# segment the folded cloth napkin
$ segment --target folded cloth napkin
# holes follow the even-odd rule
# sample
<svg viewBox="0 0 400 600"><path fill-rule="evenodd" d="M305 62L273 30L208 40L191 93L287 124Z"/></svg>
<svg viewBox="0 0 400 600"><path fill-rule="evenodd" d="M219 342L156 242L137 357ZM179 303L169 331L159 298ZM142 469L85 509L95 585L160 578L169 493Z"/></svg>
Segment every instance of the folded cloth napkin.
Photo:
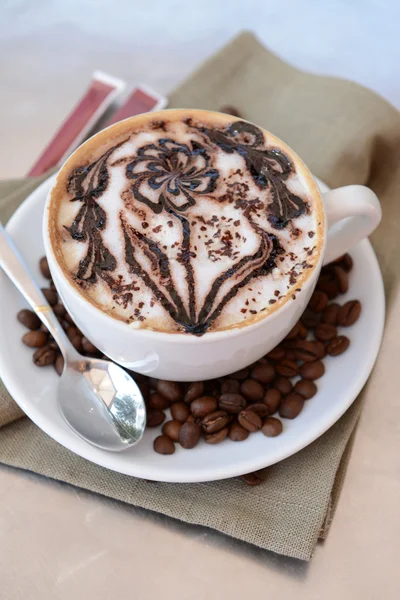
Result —
<svg viewBox="0 0 400 600"><path fill-rule="evenodd" d="M400 275L395 254L399 247L400 207L400 117L396 110L379 97L355 84L337 79L305 74L285 64L270 53L250 33L243 33L205 64L170 96L170 106L218 109L224 105L233 105L246 118L274 132L303 157L313 172L332 186L356 183L366 184L375 190L383 203L384 219L373 240L384 275L388 302L388 324L379 360L364 392L341 419L314 443L290 458L268 469L265 484L249 489L238 479L196 484L177 484L155 483L118 474L90 463L58 445L25 417L4 388L0 391L0 462L31 471L135 505L160 512L188 523L203 525L272 551L305 560L310 558L318 539L325 537L330 525L348 462L353 434L362 405L377 395L396 394L398 383L390 377L400 338L399 313L394 311ZM0 218L5 221L39 181L0 182Z"/></svg>

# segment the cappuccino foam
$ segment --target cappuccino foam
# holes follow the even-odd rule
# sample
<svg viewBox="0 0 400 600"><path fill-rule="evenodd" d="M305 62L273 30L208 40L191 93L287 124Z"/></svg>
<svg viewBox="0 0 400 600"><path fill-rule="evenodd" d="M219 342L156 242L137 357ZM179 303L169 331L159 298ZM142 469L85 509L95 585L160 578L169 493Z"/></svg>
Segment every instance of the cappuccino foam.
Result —
<svg viewBox="0 0 400 600"><path fill-rule="evenodd" d="M121 122L95 136L78 149L62 168L51 194L50 233L57 260L72 283L85 297L103 311L136 327L168 332L184 332L198 335L254 323L301 293L302 284L316 263L322 247L323 216L319 197L307 169L280 140L249 123L228 116L202 111L180 110L148 114Z"/></svg>

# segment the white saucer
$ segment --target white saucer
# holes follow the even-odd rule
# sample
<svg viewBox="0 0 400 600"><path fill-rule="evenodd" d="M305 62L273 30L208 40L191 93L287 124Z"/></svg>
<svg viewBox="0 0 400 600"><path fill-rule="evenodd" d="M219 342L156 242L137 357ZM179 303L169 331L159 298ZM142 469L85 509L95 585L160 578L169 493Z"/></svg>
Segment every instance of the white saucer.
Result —
<svg viewBox="0 0 400 600"><path fill-rule="evenodd" d="M68 427L58 410L55 396L58 377L52 368L36 368L32 362L32 350L22 345L21 338L26 329L16 320L16 312L27 305L4 273L0 273L1 294L0 300L0 375L12 396L26 414L45 432L55 440L77 454L95 463L121 473L151 480L174 482L197 482L227 478L254 471L287 458L311 443L333 425L352 403L366 382L377 356L384 327L384 290L379 266L370 242L365 240L352 251L354 262L349 293L340 298L340 302L356 298L361 300L363 308L361 316L357 323L345 332L351 340L350 348L344 356L326 359L326 374L318 383L318 394L306 404L301 414L294 420L284 420L284 432L276 438L267 438L261 433L253 434L244 442L234 443L227 440L217 446L209 446L203 442L193 450L185 450L177 446L175 455L163 456L153 452L152 441L159 433L159 428L148 430L139 446L123 453L109 453L93 447L81 439ZM54 178L50 178L29 196L9 221L7 228L39 283L46 285L38 270L38 260L44 253L41 233L42 215L46 196ZM364 335L368 330L368 342ZM322 190L328 189L321 183Z"/></svg>

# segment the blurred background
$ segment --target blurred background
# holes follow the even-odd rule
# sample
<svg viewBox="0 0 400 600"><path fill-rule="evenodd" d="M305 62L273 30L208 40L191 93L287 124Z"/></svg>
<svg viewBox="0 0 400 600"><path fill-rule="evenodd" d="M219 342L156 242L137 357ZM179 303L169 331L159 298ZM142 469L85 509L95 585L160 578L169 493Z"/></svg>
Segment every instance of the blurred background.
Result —
<svg viewBox="0 0 400 600"><path fill-rule="evenodd" d="M289 0L202 0L198 2L182 0L2 0L0 4L0 71L1 101L0 132L0 178L23 176L87 86L94 69L100 69L125 80L129 86L144 82L157 91L166 94L196 67L242 29L252 30L268 48L293 65L312 72L343 77L360 83L374 90L400 109L400 44L399 40L400 0Z"/></svg>

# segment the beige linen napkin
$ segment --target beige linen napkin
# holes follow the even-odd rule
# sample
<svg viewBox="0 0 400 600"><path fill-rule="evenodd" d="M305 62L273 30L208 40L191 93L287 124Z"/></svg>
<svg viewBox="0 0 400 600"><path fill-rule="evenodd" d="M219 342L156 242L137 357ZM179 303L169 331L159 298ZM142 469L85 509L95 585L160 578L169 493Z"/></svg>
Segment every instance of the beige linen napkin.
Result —
<svg viewBox="0 0 400 600"><path fill-rule="evenodd" d="M341 419L325 434L304 450L269 469L265 483L257 488L248 488L239 480L191 484L153 483L121 475L92 464L61 447L25 418L4 389L0 390L0 447L0 462L38 473L138 506L157 511L189 523L203 525L272 551L305 560L310 558L318 538L326 536L345 473L352 437L363 401L368 402L378 393L382 396L397 393L397 383L390 378L391 364L399 349L400 330L399 313L394 310L400 274L397 265L400 218L400 120L398 112L379 97L357 85L345 81L302 73L285 64L271 54L250 34L243 33L208 62L170 96L170 106L218 109L227 104L235 106L244 117L269 129L287 142L303 157L314 173L333 186L362 182L372 187L381 199L384 211L383 223L372 239L384 274L388 301L387 326L382 351L366 390ZM36 181L0 182L0 217L5 221L36 185Z"/></svg>

